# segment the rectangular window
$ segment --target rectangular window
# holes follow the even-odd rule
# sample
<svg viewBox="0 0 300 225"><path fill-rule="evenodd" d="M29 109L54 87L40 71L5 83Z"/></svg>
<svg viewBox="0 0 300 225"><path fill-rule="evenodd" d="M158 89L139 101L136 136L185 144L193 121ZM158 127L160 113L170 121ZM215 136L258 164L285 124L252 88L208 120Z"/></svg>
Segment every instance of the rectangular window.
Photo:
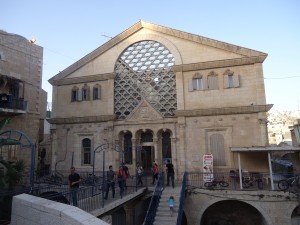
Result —
<svg viewBox="0 0 300 225"><path fill-rule="evenodd" d="M77 90L72 90L72 94L71 99L72 102L77 101Z"/></svg>
<svg viewBox="0 0 300 225"><path fill-rule="evenodd" d="M93 90L93 100L97 100L100 99L100 88L98 87L94 87Z"/></svg>
<svg viewBox="0 0 300 225"><path fill-rule="evenodd" d="M218 76L214 75L209 75L208 78L208 89L212 90L219 89L218 80Z"/></svg>
<svg viewBox="0 0 300 225"><path fill-rule="evenodd" d="M227 75L224 75L224 88L235 88L240 87L240 84L239 75L231 74Z"/></svg>
<svg viewBox="0 0 300 225"><path fill-rule="evenodd" d="M90 148L86 148L84 149L83 158L83 164L91 164L91 153Z"/></svg>
<svg viewBox="0 0 300 225"><path fill-rule="evenodd" d="M82 100L88 100L88 98L87 89L83 89L82 92Z"/></svg>
<svg viewBox="0 0 300 225"><path fill-rule="evenodd" d="M233 78L233 74L229 74L231 75L228 75L228 86L229 88L233 88L234 86Z"/></svg>

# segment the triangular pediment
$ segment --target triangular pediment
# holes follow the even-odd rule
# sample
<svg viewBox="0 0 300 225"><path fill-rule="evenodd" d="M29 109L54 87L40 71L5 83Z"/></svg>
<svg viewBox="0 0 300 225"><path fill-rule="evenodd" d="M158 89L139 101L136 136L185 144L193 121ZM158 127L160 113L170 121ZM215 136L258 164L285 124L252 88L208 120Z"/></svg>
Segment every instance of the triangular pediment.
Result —
<svg viewBox="0 0 300 225"><path fill-rule="evenodd" d="M196 63L195 68L214 68L210 65L198 65L198 63L217 62L219 66L238 65L244 63L262 63L268 54L231 44L215 40L201 36L170 28L141 20L136 23L104 44L99 47L50 79L49 82L53 85L57 85L57 80L66 80L71 77L75 83L77 78L84 76L88 77L93 80L98 79L105 79L108 77L113 76L113 64L111 64L110 69L101 72L102 68L112 61L110 57L113 55L116 57L125 49L119 46L125 47L125 43L132 43L132 40L139 41L133 37L138 35L147 38L156 36L158 41L163 40L163 39L172 44L180 42L180 45L185 49L194 49L194 53L198 55L201 51L207 58L203 61L196 60L204 58L200 55L193 57L188 57L197 61L186 62L190 65ZM184 66L179 50L177 56L175 55L175 67L181 67L174 70L176 71L182 71ZM209 58L209 56L217 56L217 58ZM226 60L232 60L229 62L223 62ZM174 44L174 49L178 49L177 48ZM131 42L127 41L131 38ZM173 55L175 53L171 51ZM94 65L99 65L98 67Z"/></svg>
<svg viewBox="0 0 300 225"><path fill-rule="evenodd" d="M161 115L145 100L143 100L137 106L130 114L126 119L128 121L144 121L163 119Z"/></svg>

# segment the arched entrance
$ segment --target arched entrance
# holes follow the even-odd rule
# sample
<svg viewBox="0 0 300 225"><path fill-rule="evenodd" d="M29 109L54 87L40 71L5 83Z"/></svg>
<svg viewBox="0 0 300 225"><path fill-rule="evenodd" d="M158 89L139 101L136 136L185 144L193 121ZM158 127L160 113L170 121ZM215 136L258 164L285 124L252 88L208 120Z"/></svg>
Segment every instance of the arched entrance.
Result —
<svg viewBox="0 0 300 225"><path fill-rule="evenodd" d="M169 131L166 131L161 133L162 141L162 147L161 145L162 151L162 159L164 164L166 164L168 159L169 160L172 162L172 158L171 143L171 135Z"/></svg>
<svg viewBox="0 0 300 225"><path fill-rule="evenodd" d="M151 169L152 165L152 161L153 163L155 160L154 148L153 139L153 133L149 130L146 131L141 133L140 139L140 143L141 147L139 152L137 153L139 157L136 159L140 159L140 160L142 167L146 169L147 170Z"/></svg>
<svg viewBox="0 0 300 225"><path fill-rule="evenodd" d="M296 207L293 211L291 216L292 224L293 225L299 225L300 223L300 205Z"/></svg>
<svg viewBox="0 0 300 225"><path fill-rule="evenodd" d="M200 225L241 225L241 224L246 225L267 225L267 224L263 216L257 209L250 205L246 203L240 201L234 200L228 200L224 201L221 201L214 204L207 208L203 215L201 220Z"/></svg>

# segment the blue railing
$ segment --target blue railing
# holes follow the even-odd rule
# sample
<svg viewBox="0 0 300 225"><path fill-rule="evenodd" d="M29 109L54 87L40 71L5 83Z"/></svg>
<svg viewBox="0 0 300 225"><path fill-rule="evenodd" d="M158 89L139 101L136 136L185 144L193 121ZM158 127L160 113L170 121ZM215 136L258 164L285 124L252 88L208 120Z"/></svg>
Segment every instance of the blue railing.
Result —
<svg viewBox="0 0 300 225"><path fill-rule="evenodd" d="M147 213L143 223L143 225L152 225L154 221L156 214L157 210L164 187L164 174L163 172L159 174L158 181L153 192L153 194L150 203L148 207Z"/></svg>
<svg viewBox="0 0 300 225"><path fill-rule="evenodd" d="M186 171L183 176L182 186L180 195L179 204L177 220L177 225L181 225L182 217L183 213L183 209L185 200L185 192L187 184L187 176Z"/></svg>

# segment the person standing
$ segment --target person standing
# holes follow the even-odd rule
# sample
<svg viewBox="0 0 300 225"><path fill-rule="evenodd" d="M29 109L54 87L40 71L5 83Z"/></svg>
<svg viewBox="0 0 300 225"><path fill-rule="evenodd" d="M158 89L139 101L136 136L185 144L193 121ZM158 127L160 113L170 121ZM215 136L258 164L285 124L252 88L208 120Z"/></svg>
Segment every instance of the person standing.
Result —
<svg viewBox="0 0 300 225"><path fill-rule="evenodd" d="M68 178L69 182L69 187L71 191L73 206L77 206L77 193L79 186L79 184L82 180L79 174L76 172L75 167L71 167L70 170L70 174Z"/></svg>
<svg viewBox="0 0 300 225"><path fill-rule="evenodd" d="M167 172L167 186L169 186L169 181L171 177L172 184L173 189L175 187L174 182L174 167L172 163L171 164L170 160L167 160L166 168Z"/></svg>
<svg viewBox="0 0 300 225"><path fill-rule="evenodd" d="M123 179L124 177L124 186L126 191L127 189L127 185L126 181L129 176L130 178L130 175L128 167L123 163L122 163L124 174Z"/></svg>
<svg viewBox="0 0 300 225"><path fill-rule="evenodd" d="M108 198L109 189L111 188L112 192L112 196L114 199L115 195L115 185L116 175L114 171L113 170L112 165L109 166L109 171L107 171L106 189L105 199L107 200Z"/></svg>
<svg viewBox="0 0 300 225"><path fill-rule="evenodd" d="M140 183L141 185L142 187L143 185L142 177L143 175L143 168L139 163L138 161L136 169L137 173L137 187Z"/></svg>
<svg viewBox="0 0 300 225"><path fill-rule="evenodd" d="M124 170L123 171L123 166L120 166L117 174L118 183L120 190L120 195L122 198L124 190L124 186L125 182L124 181L126 180L126 176Z"/></svg>
<svg viewBox="0 0 300 225"><path fill-rule="evenodd" d="M174 197L172 196L170 196L168 201L169 203L170 213L171 217L173 215L174 207Z"/></svg>
<svg viewBox="0 0 300 225"><path fill-rule="evenodd" d="M157 179L158 181L158 177L159 171L157 163L154 163L152 170L153 174L153 180L152 184L154 184Z"/></svg>

